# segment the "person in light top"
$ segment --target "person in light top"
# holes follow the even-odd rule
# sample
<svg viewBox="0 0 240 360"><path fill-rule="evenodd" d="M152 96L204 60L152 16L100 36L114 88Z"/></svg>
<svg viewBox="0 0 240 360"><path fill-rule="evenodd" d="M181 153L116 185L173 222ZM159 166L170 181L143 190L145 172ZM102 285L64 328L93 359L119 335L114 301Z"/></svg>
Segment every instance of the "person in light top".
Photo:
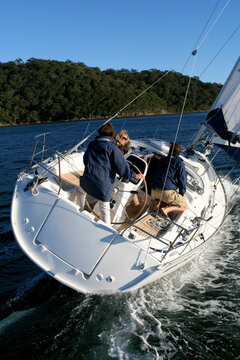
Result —
<svg viewBox="0 0 240 360"><path fill-rule="evenodd" d="M80 185L78 188L78 202L80 206L80 211L84 210L86 194L90 195L99 201L99 205L101 218L107 225L111 225L110 214L110 205L109 203L113 189L116 174L128 180L133 177L134 178L143 179L145 175L139 174L135 174L130 168L128 163L117 146L116 145L114 128L110 122L105 124L100 128L98 130L99 135L88 146L83 158L85 169L83 174L80 178Z"/></svg>
<svg viewBox="0 0 240 360"><path fill-rule="evenodd" d="M115 138L117 147L121 150L122 154L125 155L127 153L130 141L129 135L128 134L126 130L120 130L117 134Z"/></svg>
<svg viewBox="0 0 240 360"><path fill-rule="evenodd" d="M165 206L161 206L159 209L163 216L168 217L168 213L173 212L181 212L185 211L188 207L185 196L187 179L185 167L183 160L179 156L181 152L181 145L174 143L176 144L171 144L169 151L168 156L161 158L158 162L157 169L151 183L151 199L159 202L160 200L165 203ZM153 202L151 204L153 207Z"/></svg>

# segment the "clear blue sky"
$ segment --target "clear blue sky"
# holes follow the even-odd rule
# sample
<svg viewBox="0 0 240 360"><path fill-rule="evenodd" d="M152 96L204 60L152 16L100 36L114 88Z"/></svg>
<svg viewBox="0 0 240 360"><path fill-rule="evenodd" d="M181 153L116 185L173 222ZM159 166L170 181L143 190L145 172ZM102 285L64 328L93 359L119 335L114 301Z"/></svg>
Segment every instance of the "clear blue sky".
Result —
<svg viewBox="0 0 240 360"><path fill-rule="evenodd" d="M91 67L98 67L102 70L109 68L118 69L135 69L139 71L154 68L162 70L174 69L182 73L184 60L176 69L174 65L187 58L194 46L216 4L217 10L212 18L211 23L228 0L58 0L16 0L6 1L2 0L0 6L0 34L1 39L0 56L0 62L6 62L21 58L24 62L31 58L46 59L64 61L68 59L74 62L82 62ZM231 0L214 28L200 48L197 56L194 76L198 76L220 49L240 23L240 0ZM223 83L240 54L240 27L237 32L200 79L206 81ZM183 72L189 74L186 67Z"/></svg>

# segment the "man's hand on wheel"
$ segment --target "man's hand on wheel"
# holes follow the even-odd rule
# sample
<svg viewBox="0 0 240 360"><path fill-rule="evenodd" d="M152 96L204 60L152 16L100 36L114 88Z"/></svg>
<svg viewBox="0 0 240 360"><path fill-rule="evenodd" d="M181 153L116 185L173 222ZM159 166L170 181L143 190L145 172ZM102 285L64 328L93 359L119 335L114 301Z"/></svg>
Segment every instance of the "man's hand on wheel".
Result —
<svg viewBox="0 0 240 360"><path fill-rule="evenodd" d="M142 174L136 174L136 178L139 179L145 179L145 176Z"/></svg>

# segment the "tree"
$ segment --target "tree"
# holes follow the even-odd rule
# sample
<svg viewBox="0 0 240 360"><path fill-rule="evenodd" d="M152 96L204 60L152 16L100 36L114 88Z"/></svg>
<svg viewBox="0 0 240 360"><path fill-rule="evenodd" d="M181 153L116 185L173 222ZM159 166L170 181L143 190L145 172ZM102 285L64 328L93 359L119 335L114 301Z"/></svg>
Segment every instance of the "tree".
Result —
<svg viewBox="0 0 240 360"><path fill-rule="evenodd" d="M110 69L102 71L97 67L89 67L81 62L75 63L69 60L63 62L31 58L24 63L19 57L14 61L0 64L0 122L6 124L31 123L41 122L108 117L116 113L151 85L160 79L156 84L135 102L123 110L122 116L146 114L152 114L181 111L189 78L179 73L171 72L165 76L166 72L155 69L141 71L124 69L118 70ZM192 78L186 106L187 111L195 111L208 110L221 88L220 84L203 83L197 78Z"/></svg>

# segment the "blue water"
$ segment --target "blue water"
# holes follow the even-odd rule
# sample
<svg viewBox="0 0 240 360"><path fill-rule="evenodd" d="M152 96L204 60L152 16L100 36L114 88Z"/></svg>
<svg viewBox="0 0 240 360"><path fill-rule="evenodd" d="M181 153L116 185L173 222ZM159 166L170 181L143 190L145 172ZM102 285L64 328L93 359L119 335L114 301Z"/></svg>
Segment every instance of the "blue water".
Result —
<svg viewBox="0 0 240 360"><path fill-rule="evenodd" d="M94 121L8 127L0 128L0 167L1 171L0 186L0 359L99 359L240 359L240 273L239 269L240 257L239 230L239 192L232 201L233 209L219 233L215 237L212 247L203 251L194 261L172 274L135 292L108 296L85 295L76 293L47 276L26 257L16 243L11 231L10 218L11 198L17 174L27 166L32 153L34 136L44 132L50 132L47 137L47 154L56 149L63 150L69 148L102 123L102 121ZM115 129L127 128L131 138L146 138L156 136L170 141L174 141L179 115L157 116L114 120ZM206 114L185 114L182 119L177 141L185 146L196 131ZM234 178L240 175L239 166L228 159L227 155L221 151L216 157L215 164L220 173L227 174L233 165L236 166L227 183L227 191L233 189Z"/></svg>

